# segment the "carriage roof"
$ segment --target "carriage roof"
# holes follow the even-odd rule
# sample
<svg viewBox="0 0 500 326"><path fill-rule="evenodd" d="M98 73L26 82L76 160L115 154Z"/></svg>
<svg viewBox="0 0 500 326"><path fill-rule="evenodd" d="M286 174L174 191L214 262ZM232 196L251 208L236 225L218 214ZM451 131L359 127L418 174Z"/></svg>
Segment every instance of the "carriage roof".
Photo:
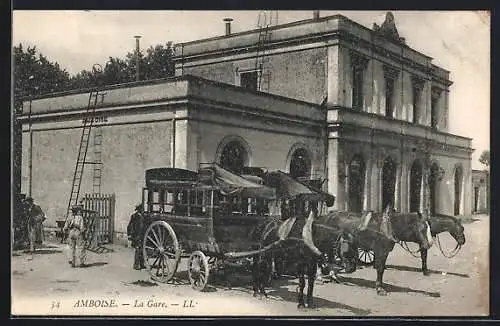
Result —
<svg viewBox="0 0 500 326"><path fill-rule="evenodd" d="M276 191L272 188L255 181L249 180L233 173L225 169L214 163L206 163L200 165L200 169L196 172L190 170L175 168L157 168L146 170L146 186L149 188L163 187L171 189L218 190L227 196L240 195L243 197L251 197L267 199L275 199Z"/></svg>

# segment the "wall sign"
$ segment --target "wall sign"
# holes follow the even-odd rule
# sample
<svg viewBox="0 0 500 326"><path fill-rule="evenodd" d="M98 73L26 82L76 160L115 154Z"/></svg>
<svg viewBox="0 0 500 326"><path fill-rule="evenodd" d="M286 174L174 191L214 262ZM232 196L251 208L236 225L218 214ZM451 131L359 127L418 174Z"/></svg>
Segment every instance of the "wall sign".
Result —
<svg viewBox="0 0 500 326"><path fill-rule="evenodd" d="M107 123L108 121L108 117L106 116L96 116L98 117L88 118L83 118L82 120L82 124L88 123L92 122L93 124L100 123ZM93 119L93 121L90 120Z"/></svg>

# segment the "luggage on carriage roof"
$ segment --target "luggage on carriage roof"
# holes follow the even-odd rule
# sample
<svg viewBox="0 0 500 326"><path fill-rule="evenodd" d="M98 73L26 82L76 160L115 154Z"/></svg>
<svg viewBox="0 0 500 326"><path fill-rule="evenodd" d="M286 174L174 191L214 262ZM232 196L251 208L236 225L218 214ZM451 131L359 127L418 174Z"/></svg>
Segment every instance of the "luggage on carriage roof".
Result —
<svg viewBox="0 0 500 326"><path fill-rule="evenodd" d="M239 195L243 197L252 197L273 200L276 196L276 192L273 188L245 178L225 169L214 163L205 163L200 165L199 176L199 181L208 184L217 185L226 196Z"/></svg>

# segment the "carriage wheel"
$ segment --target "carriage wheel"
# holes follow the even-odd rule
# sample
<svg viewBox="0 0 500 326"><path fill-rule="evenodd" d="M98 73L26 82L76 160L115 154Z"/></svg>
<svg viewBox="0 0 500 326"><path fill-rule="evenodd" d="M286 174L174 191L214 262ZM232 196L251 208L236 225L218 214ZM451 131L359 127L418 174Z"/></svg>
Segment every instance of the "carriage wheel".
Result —
<svg viewBox="0 0 500 326"><path fill-rule="evenodd" d="M181 250L175 233L170 225L163 221L154 221L147 229L144 236L143 249L144 260L147 268L153 280L163 283L165 283L172 279L177 269L181 257Z"/></svg>
<svg viewBox="0 0 500 326"><path fill-rule="evenodd" d="M207 283L209 276L209 269L208 260L206 256L200 251L195 251L190 255L188 262L188 275L192 288L198 291L202 291L205 287Z"/></svg>
<svg viewBox="0 0 500 326"><path fill-rule="evenodd" d="M367 265L371 265L373 263L374 259L374 252L371 250L364 249L360 248L358 248L358 258L360 262Z"/></svg>

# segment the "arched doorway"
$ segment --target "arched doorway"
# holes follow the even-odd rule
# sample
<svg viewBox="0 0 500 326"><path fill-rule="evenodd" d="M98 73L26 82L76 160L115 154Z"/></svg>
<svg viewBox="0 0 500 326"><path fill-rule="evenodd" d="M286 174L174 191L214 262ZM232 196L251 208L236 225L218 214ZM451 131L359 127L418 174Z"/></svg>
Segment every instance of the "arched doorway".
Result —
<svg viewBox="0 0 500 326"><path fill-rule="evenodd" d="M241 142L237 140L233 140L224 145L220 155L220 159L219 164L224 168L235 173L240 173L243 168L248 164L248 153L247 151Z"/></svg>
<svg viewBox="0 0 500 326"><path fill-rule="evenodd" d="M422 166L419 160L415 160L411 167L410 172L410 189L409 194L410 212L420 212L421 195L422 173Z"/></svg>
<svg viewBox="0 0 500 326"><path fill-rule="evenodd" d="M439 168L437 164L433 163L430 170L428 185L429 187L429 201L430 214L434 216L437 212L437 196L439 176Z"/></svg>
<svg viewBox="0 0 500 326"><path fill-rule="evenodd" d="M363 158L359 155L355 155L349 164L348 169L348 185L349 189L348 200L348 210L352 212L362 212L364 191L365 165Z"/></svg>
<svg viewBox="0 0 500 326"><path fill-rule="evenodd" d="M297 149L293 152L290 162L290 175L295 178L302 177L306 177L310 175L311 167L311 159L308 152L302 148Z"/></svg>
<svg viewBox="0 0 500 326"><path fill-rule="evenodd" d="M394 201L396 178L396 165L391 157L387 157L384 161L382 169L382 208L385 209L390 202L394 206Z"/></svg>
<svg viewBox="0 0 500 326"><path fill-rule="evenodd" d="M455 169L454 180L454 215L460 215L461 197L462 185L463 173L462 168L459 164Z"/></svg>

